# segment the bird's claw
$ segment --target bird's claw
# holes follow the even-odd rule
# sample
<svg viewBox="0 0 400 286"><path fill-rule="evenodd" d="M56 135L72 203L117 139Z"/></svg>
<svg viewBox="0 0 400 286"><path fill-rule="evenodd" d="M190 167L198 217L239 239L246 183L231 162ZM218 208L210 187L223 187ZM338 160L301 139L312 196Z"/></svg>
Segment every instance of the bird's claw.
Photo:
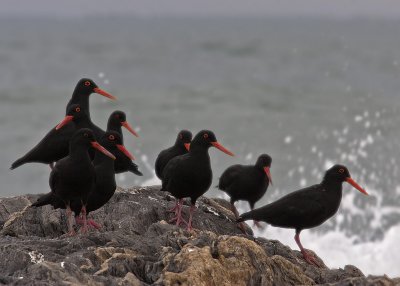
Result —
<svg viewBox="0 0 400 286"><path fill-rule="evenodd" d="M314 256L314 255L311 254L305 250L303 252L302 250L303 258L304 258L306 262L319 268L323 268L323 265L322 265L318 262Z"/></svg>
<svg viewBox="0 0 400 286"><path fill-rule="evenodd" d="M238 223L238 227L242 232L243 234L248 235L247 230L246 232L245 224L243 222L239 222L241 223Z"/></svg>
<svg viewBox="0 0 400 286"><path fill-rule="evenodd" d="M257 227L259 229L263 229L263 227L260 223L259 221L255 221L254 219L253 224L253 225Z"/></svg>

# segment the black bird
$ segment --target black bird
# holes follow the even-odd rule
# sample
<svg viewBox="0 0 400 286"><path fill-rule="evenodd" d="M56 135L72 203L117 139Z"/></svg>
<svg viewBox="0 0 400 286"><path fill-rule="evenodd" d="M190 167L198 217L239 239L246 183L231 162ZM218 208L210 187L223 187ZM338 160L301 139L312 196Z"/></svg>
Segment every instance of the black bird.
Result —
<svg viewBox="0 0 400 286"><path fill-rule="evenodd" d="M82 231L84 234L87 230L86 217L86 206L88 194L91 192L95 185L96 176L94 167L88 153L88 148L94 148L102 152L106 155L114 159L114 156L97 142L93 133L90 129L84 128L77 131L70 140L70 146L69 155L58 161L55 165L50 175L49 183L51 191L56 198L63 201L67 210L69 235L74 235L72 212L70 204L71 201L76 200L81 201L82 205L81 211L83 219L83 226Z"/></svg>
<svg viewBox="0 0 400 286"><path fill-rule="evenodd" d="M217 148L227 154L232 156L234 154L218 143L213 132L208 130L203 130L196 135L191 143L189 153L171 159L166 166L163 173L162 187L162 191L169 191L177 200L175 208L176 210L176 217L172 220L176 220L176 224L178 225L183 221L181 212L182 210L183 198L190 197L191 201L190 213L189 220L187 224L188 230L192 230L192 218L195 207L196 200L208 190L212 182L212 172L208 150L212 146Z"/></svg>
<svg viewBox="0 0 400 286"><path fill-rule="evenodd" d="M73 123L66 125L62 132L58 132L55 128L51 129L39 143L32 149L22 157L18 159L12 164L10 169L14 169L26 163L31 163L35 162L38 163L51 164L68 155L69 140L76 131L75 125ZM79 81L76 86L71 99L67 105L67 112L72 104L79 104L81 108L87 115L90 120L89 105L89 96L93 93L97 93L102 95L111 99L116 99L112 95L99 88L92 80L83 78Z"/></svg>
<svg viewBox="0 0 400 286"><path fill-rule="evenodd" d="M230 197L230 202L232 206L232 210L234 213L237 220L239 215L234 205L235 202L239 200L244 200L249 202L251 210L253 210L256 202L261 199L267 190L270 182L272 185L272 180L270 170L272 159L268 154L263 154L258 157L255 165L241 165L239 164L231 166L224 171L219 180L218 188L227 193ZM244 226L240 224L240 228L244 231ZM257 221L254 223L259 226Z"/></svg>
<svg viewBox="0 0 400 286"><path fill-rule="evenodd" d="M166 149L160 152L155 162L155 171L158 178L162 180L163 171L168 162L173 158L187 153L190 147L190 143L192 139L192 133L187 130L181 130L178 134L175 143L172 147Z"/></svg>
<svg viewBox="0 0 400 286"><path fill-rule="evenodd" d="M123 139L122 126L126 128L130 132L137 137L139 137L138 135L127 121L125 113L121 111L114 111L110 116L108 121L107 128L108 131L112 130L119 133L121 137L122 143L123 145ZM132 162L133 159L123 155L120 151L115 154L117 158L114 164L115 170L116 173L131 172L137 175L142 176L143 174L139 170L136 164Z"/></svg>
<svg viewBox="0 0 400 286"><path fill-rule="evenodd" d="M239 217L238 222L242 222L250 219L263 221L274 226L285 228L292 228L296 230L295 240L301 251L305 260L309 263L321 267L313 256L306 251L301 244L299 235L302 230L312 228L320 225L335 214L339 207L342 197L342 183L346 182L350 184L359 191L367 195L367 192L352 179L348 170L344 165L336 165L327 170L321 183L293 192L270 204L243 214Z"/></svg>
<svg viewBox="0 0 400 286"><path fill-rule="evenodd" d="M94 133L96 138L103 138L105 131L95 126L85 112L84 113L79 104L74 104L69 107L66 117L56 126L56 130L62 130L69 122L73 121L77 129L86 128L92 129ZM118 171L116 167L116 173L119 173L129 171L141 176L143 174L138 170L138 166L131 161L135 159L132 155L129 159L122 151L117 151L115 155L116 157L115 164L118 164ZM122 133L121 126L127 126L132 129L129 124L124 117L120 117L121 114L126 115L121 111L116 111L111 114L109 119L108 126L117 132L121 132L120 135L122 141ZM94 153L90 151L91 158L94 158ZM116 119L116 114L117 114L120 119ZM119 123L119 128L117 127Z"/></svg>
<svg viewBox="0 0 400 286"><path fill-rule="evenodd" d="M96 152L94 161L93 161L96 177L95 188L89 193L86 206L86 212L87 216L91 212L97 210L108 202L114 194L116 187L114 164L115 160L105 155L101 152ZM127 157L131 158L133 156L126 149L122 143L122 139L119 133L115 131L107 131L103 137L99 141L99 143L114 155L122 151ZM59 208L66 208L64 202L59 199L51 192L38 198L39 199L30 206L34 207L39 207L50 204L56 209ZM79 215L81 212L82 204L80 200L73 200L70 203L70 207L75 214L76 222L82 225L83 221ZM90 219L86 223L98 229L101 227L97 223Z"/></svg>

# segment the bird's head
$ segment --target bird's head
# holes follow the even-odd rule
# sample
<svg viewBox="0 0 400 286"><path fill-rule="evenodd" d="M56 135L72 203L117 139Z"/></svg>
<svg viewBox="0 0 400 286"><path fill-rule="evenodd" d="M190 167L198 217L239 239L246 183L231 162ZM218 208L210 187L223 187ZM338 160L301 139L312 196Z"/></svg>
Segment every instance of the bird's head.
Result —
<svg viewBox="0 0 400 286"><path fill-rule="evenodd" d="M190 131L186 130L182 130L178 133L177 137L175 145L176 143L176 145L184 147L188 152L190 148L190 144L192 139L192 134Z"/></svg>
<svg viewBox="0 0 400 286"><path fill-rule="evenodd" d="M114 100L116 99L114 96L107 92L99 88L93 80L87 78L83 78L78 81L78 82L74 90L80 94L87 95L93 94L91 93L96 93L106 97Z"/></svg>
<svg viewBox="0 0 400 286"><path fill-rule="evenodd" d="M231 156L234 156L234 154L223 146L217 140L215 135L212 131L208 130L202 130L196 135L192 141L191 146L191 151L194 146L198 147L202 147L205 148L214 147Z"/></svg>
<svg viewBox="0 0 400 286"><path fill-rule="evenodd" d="M328 181L347 182L363 194L368 195L368 193L356 182L352 179L347 167L340 165L337 164L332 167L326 171L324 178L324 180Z"/></svg>
<svg viewBox="0 0 400 286"><path fill-rule="evenodd" d="M109 121L112 125L119 125L125 127L128 131L134 135L134 136L139 137L139 136L137 133L126 120L126 114L122 111L116 110L118 111L114 111L110 116Z"/></svg>

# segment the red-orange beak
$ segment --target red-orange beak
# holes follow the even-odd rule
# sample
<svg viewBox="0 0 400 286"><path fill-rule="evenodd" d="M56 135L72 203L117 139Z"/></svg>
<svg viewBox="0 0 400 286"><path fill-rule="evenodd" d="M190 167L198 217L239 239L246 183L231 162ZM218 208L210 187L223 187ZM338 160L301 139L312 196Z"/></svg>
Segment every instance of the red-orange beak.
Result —
<svg viewBox="0 0 400 286"><path fill-rule="evenodd" d="M267 176L269 181L271 184L272 186L273 184L272 179L270 171L270 167L264 167L264 170Z"/></svg>
<svg viewBox="0 0 400 286"><path fill-rule="evenodd" d="M190 149L190 143L184 143L184 145L188 152Z"/></svg>
<svg viewBox="0 0 400 286"><path fill-rule="evenodd" d="M74 116L70 115L67 115L56 127L55 129L58 130L73 120Z"/></svg>
<svg viewBox="0 0 400 286"><path fill-rule="evenodd" d="M134 156L126 149L124 145L116 144L118 145L116 145L118 149L126 155L129 159L134 160L135 160Z"/></svg>
<svg viewBox="0 0 400 286"><path fill-rule="evenodd" d="M139 136L130 125L127 121L123 121L125 122L121 122L122 127L123 125L128 131L129 129L129 133L130 131L134 136L139 137Z"/></svg>
<svg viewBox="0 0 400 286"><path fill-rule="evenodd" d="M368 195L368 193L350 177L348 177L347 179L346 177L346 182L347 182L362 193L366 195Z"/></svg>
<svg viewBox="0 0 400 286"><path fill-rule="evenodd" d="M217 141L215 142L211 142L212 145L223 152L231 156L234 156L234 154L223 146L218 142Z"/></svg>
<svg viewBox="0 0 400 286"><path fill-rule="evenodd" d="M113 154L106 149L96 141L92 141L94 142L91 142L92 147L98 150L107 156L115 160L116 158Z"/></svg>
<svg viewBox="0 0 400 286"><path fill-rule="evenodd" d="M111 99L113 100L117 100L115 99L117 98L107 92L97 87L93 89L94 92L101 95Z"/></svg>

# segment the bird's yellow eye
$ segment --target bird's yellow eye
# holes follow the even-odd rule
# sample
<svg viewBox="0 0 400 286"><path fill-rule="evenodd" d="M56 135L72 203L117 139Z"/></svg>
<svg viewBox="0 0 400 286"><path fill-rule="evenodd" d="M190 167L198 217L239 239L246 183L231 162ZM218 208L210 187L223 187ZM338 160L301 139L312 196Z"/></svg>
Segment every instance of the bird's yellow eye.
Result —
<svg viewBox="0 0 400 286"><path fill-rule="evenodd" d="M344 173L344 169L342 167L340 170L339 168L339 173Z"/></svg>
<svg viewBox="0 0 400 286"><path fill-rule="evenodd" d="M206 132L203 136L205 140L206 139L209 137L207 133Z"/></svg>
<svg viewBox="0 0 400 286"><path fill-rule="evenodd" d="M81 111L80 107L76 107L75 111L79 113Z"/></svg>
<svg viewBox="0 0 400 286"><path fill-rule="evenodd" d="M115 139L114 135L109 135L108 139L109 138L110 141L111 139L113 141Z"/></svg>
<svg viewBox="0 0 400 286"><path fill-rule="evenodd" d="M85 86L90 86L91 85L90 81L85 81L84 85L85 83Z"/></svg>

